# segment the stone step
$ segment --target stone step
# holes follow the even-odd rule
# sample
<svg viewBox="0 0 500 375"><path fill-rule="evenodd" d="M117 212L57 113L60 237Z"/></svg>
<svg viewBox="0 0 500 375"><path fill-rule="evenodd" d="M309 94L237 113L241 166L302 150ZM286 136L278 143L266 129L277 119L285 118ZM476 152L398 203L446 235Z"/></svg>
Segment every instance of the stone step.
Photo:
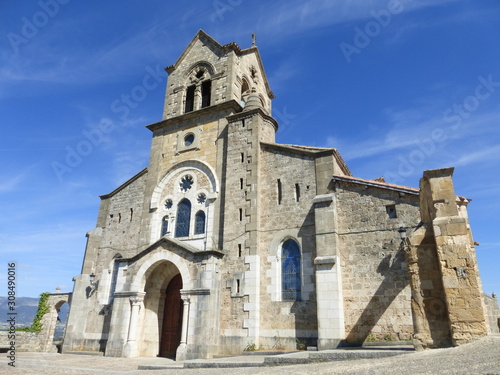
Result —
<svg viewBox="0 0 500 375"><path fill-rule="evenodd" d="M139 366L138 370L162 370L188 368L194 369L209 368L227 368L250 367L276 366L306 364L316 362L322 362L348 360L381 358L405 354L411 352L410 350L389 348L385 349L373 349L350 348L346 349L338 349L319 351L303 351L284 354L262 355L245 355L233 357L206 359L189 360L182 363L176 363L161 365L143 365Z"/></svg>
<svg viewBox="0 0 500 375"><path fill-rule="evenodd" d="M169 370L167 369L174 370L184 369L184 364L180 363L182 364L170 365L140 365L138 366L138 370Z"/></svg>
<svg viewBox="0 0 500 375"><path fill-rule="evenodd" d="M381 350L377 349L337 349L333 350L328 350L316 352L309 352L309 358L311 362L336 361L343 360L366 359L371 359L388 357L406 354L412 351L408 350L394 349L385 349Z"/></svg>
<svg viewBox="0 0 500 375"><path fill-rule="evenodd" d="M227 368L248 367L261 367L264 365L263 362L247 362L243 361L231 362L218 362L208 360L204 362L184 362L184 368L189 368L193 369L200 368Z"/></svg>
<svg viewBox="0 0 500 375"><path fill-rule="evenodd" d="M301 351L303 352L296 352L289 354L278 355L272 356L265 356L263 365L268 366L292 365L294 364L305 364L310 363L310 358L309 356L311 352Z"/></svg>
<svg viewBox="0 0 500 375"><path fill-rule="evenodd" d="M104 356L104 352L82 351L65 351L64 354L71 354L80 355L97 356Z"/></svg>
<svg viewBox="0 0 500 375"><path fill-rule="evenodd" d="M296 353L299 351L274 351L270 350L268 351L245 351L241 354L243 355L246 356L268 356L279 355Z"/></svg>

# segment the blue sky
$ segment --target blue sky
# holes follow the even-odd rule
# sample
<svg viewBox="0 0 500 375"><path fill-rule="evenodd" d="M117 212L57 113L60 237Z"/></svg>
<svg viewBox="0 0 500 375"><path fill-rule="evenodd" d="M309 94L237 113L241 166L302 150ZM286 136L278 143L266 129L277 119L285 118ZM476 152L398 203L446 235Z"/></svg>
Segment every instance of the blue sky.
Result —
<svg viewBox="0 0 500 375"><path fill-rule="evenodd" d="M416 187L424 169L455 166L455 193L472 199L469 211L483 283L484 292L500 292L498 220L500 185L500 47L500 3L496 0L293 1L264 1L232 0L174 2L158 1L109 1L44 0L38 1L3 1L0 5L0 118L2 123L0 185L0 272L0 286L4 284L8 261L17 261L18 295L33 297L62 285L63 291L72 291L72 278L80 273L86 242L85 233L95 227L100 195L108 193L147 165L152 133L144 127L161 119L166 78L162 68L174 63L200 27L222 44L236 41L243 49L251 46L251 33L255 32L271 88L274 92L273 114L281 126L276 139L280 143L335 147L340 151L355 176L369 179L384 176L390 182ZM115 107L130 95L126 112Z"/></svg>

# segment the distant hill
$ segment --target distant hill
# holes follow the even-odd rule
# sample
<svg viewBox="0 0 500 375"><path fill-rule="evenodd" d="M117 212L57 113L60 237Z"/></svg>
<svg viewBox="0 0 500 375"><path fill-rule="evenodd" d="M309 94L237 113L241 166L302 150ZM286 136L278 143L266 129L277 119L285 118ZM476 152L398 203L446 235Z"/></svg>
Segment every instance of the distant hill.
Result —
<svg viewBox="0 0 500 375"><path fill-rule="evenodd" d="M28 326L32 324L33 319L36 314L38 306L39 298L21 297L16 297L16 320L17 326ZM0 327L6 327L8 317L7 313L9 312L8 305L8 301L7 297L0 297L0 316L2 317L0 321Z"/></svg>
<svg viewBox="0 0 500 375"><path fill-rule="evenodd" d="M16 322L18 327L27 326L31 325L38 309L39 298L23 297L16 297ZM0 297L0 328L7 328L8 311L8 301L7 297ZM64 326L69 308L68 304L64 304L61 308L59 316L61 323L57 324L58 331L61 329L60 326Z"/></svg>

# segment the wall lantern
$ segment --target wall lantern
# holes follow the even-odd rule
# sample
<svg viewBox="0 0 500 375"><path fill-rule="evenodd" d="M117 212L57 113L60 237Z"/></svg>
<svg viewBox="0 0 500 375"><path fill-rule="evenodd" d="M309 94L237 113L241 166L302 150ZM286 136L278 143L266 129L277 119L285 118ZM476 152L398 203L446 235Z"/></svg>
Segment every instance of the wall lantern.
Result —
<svg viewBox="0 0 500 375"><path fill-rule="evenodd" d="M97 287L98 282L96 281L95 280L95 274L92 272L89 276L90 282L90 286L93 292Z"/></svg>
<svg viewBox="0 0 500 375"><path fill-rule="evenodd" d="M405 240L407 237L407 232L406 228L402 227L401 226L398 230L398 232L400 236L401 240Z"/></svg>

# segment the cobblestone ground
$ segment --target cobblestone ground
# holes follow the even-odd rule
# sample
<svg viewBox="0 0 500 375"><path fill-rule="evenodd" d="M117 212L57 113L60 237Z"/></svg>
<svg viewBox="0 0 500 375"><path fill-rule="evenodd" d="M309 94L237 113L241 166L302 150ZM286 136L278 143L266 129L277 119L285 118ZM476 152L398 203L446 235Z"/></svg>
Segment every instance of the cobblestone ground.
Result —
<svg viewBox="0 0 500 375"><path fill-rule="evenodd" d="M163 358L138 358L130 359L73 355L66 355L35 353L17 353L16 368L8 367L5 353L0 355L0 374L17 374L56 375L87 374L91 375L102 374L135 374L139 375L180 374L189 375L196 374L219 375L223 373L232 375L245 374L312 374L316 375L329 374L364 374L368 375L387 374L409 375L426 374L463 374L486 375L500 375L500 335L487 337L467 345L456 348L428 350L424 352L407 354L383 359L334 362L316 364L258 368L202 369L137 370L139 365L155 365L168 363L175 364ZM239 356L234 361L241 360Z"/></svg>

